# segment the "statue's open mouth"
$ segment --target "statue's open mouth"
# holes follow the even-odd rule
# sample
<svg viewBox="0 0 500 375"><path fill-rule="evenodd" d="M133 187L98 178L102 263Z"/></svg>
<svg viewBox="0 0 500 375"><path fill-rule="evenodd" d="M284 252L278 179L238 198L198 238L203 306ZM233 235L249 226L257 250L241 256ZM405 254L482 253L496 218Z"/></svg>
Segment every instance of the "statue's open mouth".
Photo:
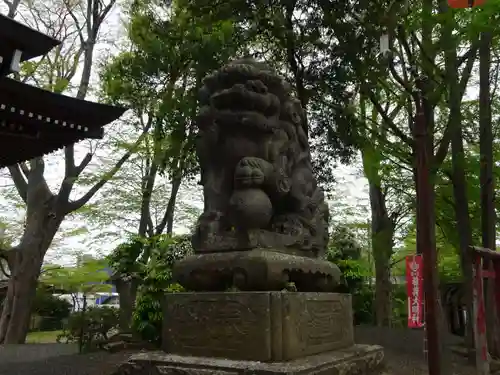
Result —
<svg viewBox="0 0 500 375"><path fill-rule="evenodd" d="M263 184L264 182L264 177L263 175L261 176L235 176L235 181L238 185L247 187L254 186L258 186Z"/></svg>
<svg viewBox="0 0 500 375"><path fill-rule="evenodd" d="M213 120L215 120L218 125L231 129L240 129L244 128L251 129L258 129L262 132L271 132L280 126L276 119L269 118L260 113L253 111L237 111L237 112L229 110L218 110L211 114Z"/></svg>
<svg viewBox="0 0 500 375"><path fill-rule="evenodd" d="M237 84L229 89L225 89L215 93L212 97L212 105L219 110L230 109L233 111L255 111L263 114L266 116L272 116L279 113L280 105L279 99L273 94L265 92L256 92L247 88L242 84Z"/></svg>

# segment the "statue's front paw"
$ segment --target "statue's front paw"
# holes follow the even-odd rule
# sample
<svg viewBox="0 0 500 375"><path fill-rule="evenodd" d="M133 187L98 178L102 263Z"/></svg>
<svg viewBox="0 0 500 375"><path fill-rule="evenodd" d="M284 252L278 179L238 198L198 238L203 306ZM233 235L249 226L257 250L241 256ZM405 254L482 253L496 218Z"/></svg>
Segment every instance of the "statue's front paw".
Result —
<svg viewBox="0 0 500 375"><path fill-rule="evenodd" d="M244 188L257 187L263 185L265 180L265 174L262 168L261 159L248 157L242 159L238 164L235 171L235 183L238 188Z"/></svg>
<svg viewBox="0 0 500 375"><path fill-rule="evenodd" d="M300 222L295 216L291 215L283 215L275 218L272 228L279 233L287 235L296 236L303 234L303 226Z"/></svg>
<svg viewBox="0 0 500 375"><path fill-rule="evenodd" d="M222 216L221 212L215 211L210 211L202 213L198 220L197 227L197 231L201 233L199 234L206 235L217 233L220 229L220 224Z"/></svg>

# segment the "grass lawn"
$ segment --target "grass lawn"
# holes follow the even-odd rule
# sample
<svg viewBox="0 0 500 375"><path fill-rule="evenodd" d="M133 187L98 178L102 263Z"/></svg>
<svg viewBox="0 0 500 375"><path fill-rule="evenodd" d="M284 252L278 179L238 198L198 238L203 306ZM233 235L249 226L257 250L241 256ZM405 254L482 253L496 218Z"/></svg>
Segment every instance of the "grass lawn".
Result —
<svg viewBox="0 0 500 375"><path fill-rule="evenodd" d="M63 332L61 331L42 331L38 332L30 332L27 337L26 342L30 344L41 343L56 343L57 336Z"/></svg>

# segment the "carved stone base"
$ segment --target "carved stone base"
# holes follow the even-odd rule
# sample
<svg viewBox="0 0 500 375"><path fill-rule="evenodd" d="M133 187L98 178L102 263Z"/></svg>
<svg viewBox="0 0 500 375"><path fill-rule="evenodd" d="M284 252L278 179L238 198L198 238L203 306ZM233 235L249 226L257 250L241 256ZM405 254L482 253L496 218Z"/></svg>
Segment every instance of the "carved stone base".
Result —
<svg viewBox="0 0 500 375"><path fill-rule="evenodd" d="M237 251L201 254L190 256L176 263L173 272L174 279L187 289L193 291L224 291L234 286L239 290L272 290L277 291L286 288L289 283L293 282L298 291L307 292L330 292L334 291L339 282L341 274L339 269L336 265L324 260L293 255L270 250L257 249L246 251Z"/></svg>
<svg viewBox="0 0 500 375"><path fill-rule="evenodd" d="M141 353L132 356L128 362L122 365L114 375L242 375L310 375L364 375L376 373L381 368L384 356L382 348L378 346L356 345L349 348L302 358L286 362L277 362L267 363L251 361L239 361L201 357L191 357L168 354L160 352Z"/></svg>
<svg viewBox="0 0 500 375"><path fill-rule="evenodd" d="M179 293L167 295L165 300L163 326L163 349L169 353L205 357L215 357L241 360L270 361L284 361L353 346L354 342L351 296L346 294L326 293L276 292L228 292L224 293Z"/></svg>

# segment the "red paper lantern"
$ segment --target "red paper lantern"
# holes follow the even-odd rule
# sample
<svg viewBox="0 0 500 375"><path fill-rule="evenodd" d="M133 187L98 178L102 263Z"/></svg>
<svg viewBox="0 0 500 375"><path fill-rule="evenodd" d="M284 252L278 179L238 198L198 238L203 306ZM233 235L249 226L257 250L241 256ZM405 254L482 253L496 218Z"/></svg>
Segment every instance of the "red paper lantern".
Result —
<svg viewBox="0 0 500 375"><path fill-rule="evenodd" d="M487 0L448 0L448 5L452 8L458 9L469 8L477 6L480 6L486 3Z"/></svg>

